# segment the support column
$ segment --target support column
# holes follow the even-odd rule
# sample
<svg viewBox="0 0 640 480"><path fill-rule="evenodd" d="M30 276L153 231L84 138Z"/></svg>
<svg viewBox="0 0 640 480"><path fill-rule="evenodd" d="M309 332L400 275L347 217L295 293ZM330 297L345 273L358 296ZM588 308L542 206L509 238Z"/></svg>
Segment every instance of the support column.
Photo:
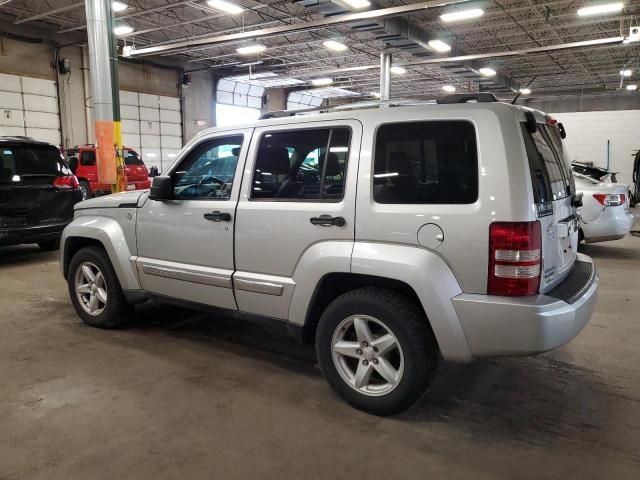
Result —
<svg viewBox="0 0 640 480"><path fill-rule="evenodd" d="M112 192L123 191L126 187L126 180L124 174L124 163L122 157L122 143L119 112L118 84L117 71L117 54L113 32L113 17L110 0L85 0L89 53L90 73L94 124L97 154L98 183L112 184Z"/></svg>
<svg viewBox="0 0 640 480"><path fill-rule="evenodd" d="M392 57L391 53L383 51L380 56L380 100L389 100L390 94L390 71L391 67Z"/></svg>

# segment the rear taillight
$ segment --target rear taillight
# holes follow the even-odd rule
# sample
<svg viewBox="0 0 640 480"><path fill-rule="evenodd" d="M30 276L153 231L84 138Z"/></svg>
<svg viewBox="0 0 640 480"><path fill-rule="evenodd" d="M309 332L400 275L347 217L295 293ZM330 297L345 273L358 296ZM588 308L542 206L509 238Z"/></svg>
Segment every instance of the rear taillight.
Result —
<svg viewBox="0 0 640 480"><path fill-rule="evenodd" d="M608 207L619 206L625 204L626 200L626 194L593 194L593 196L602 206Z"/></svg>
<svg viewBox="0 0 640 480"><path fill-rule="evenodd" d="M61 189L74 189L79 188L79 183L75 175L67 175L65 176L59 176L53 181L53 185Z"/></svg>
<svg viewBox="0 0 640 480"><path fill-rule="evenodd" d="M540 285L541 263L541 226L539 221L533 222L495 222L490 225L489 254L488 294L494 295L517 296L533 295L537 293Z"/></svg>

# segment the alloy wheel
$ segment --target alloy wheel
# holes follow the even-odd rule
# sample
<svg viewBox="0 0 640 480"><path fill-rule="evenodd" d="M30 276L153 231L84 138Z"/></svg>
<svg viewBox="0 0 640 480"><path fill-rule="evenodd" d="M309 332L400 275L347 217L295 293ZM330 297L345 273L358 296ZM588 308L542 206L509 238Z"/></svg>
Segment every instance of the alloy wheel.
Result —
<svg viewBox="0 0 640 480"><path fill-rule="evenodd" d="M93 263L89 262L84 262L78 266L75 276L75 290L77 298L82 308L89 314L93 316L98 316L103 312L107 304L107 289L104 276L97 266Z"/></svg>
<svg viewBox="0 0 640 480"><path fill-rule="evenodd" d="M400 343L392 331L380 320L370 316L362 315L354 315L345 319L339 324L334 333L331 345L333 362L342 379L352 388L360 393L370 396L383 396L394 390L401 381L404 371L404 356Z"/></svg>

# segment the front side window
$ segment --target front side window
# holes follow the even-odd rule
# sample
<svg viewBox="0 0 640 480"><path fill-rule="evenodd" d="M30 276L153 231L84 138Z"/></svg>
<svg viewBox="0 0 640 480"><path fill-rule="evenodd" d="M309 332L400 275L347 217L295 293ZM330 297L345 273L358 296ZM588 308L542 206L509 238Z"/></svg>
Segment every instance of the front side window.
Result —
<svg viewBox="0 0 640 480"><path fill-rule="evenodd" d="M474 203L478 197L478 160L475 127L468 121L423 121L380 125L376 136L373 192L375 202L383 204L465 204Z"/></svg>
<svg viewBox="0 0 640 480"><path fill-rule="evenodd" d="M174 197L178 199L229 199L231 194L235 172L243 140L243 135L238 135L207 140L196 146L173 174Z"/></svg>
<svg viewBox="0 0 640 480"><path fill-rule="evenodd" d="M265 134L261 139L255 164L251 198L254 200L309 201L340 201L343 197L351 133L349 128L341 127L274 132Z"/></svg>

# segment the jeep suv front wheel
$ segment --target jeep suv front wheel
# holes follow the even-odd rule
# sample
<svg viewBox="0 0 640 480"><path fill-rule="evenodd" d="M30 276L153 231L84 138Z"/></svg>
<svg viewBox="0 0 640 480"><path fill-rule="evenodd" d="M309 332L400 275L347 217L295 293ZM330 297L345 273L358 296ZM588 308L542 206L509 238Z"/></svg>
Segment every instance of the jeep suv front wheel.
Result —
<svg viewBox="0 0 640 480"><path fill-rule="evenodd" d="M376 287L367 287L348 292L335 299L327 308L320 319L316 340L316 349L320 365L327 380L338 394L351 405L377 415L392 415L408 408L424 394L432 375L436 370L439 358L438 346L421 309L406 297L394 291Z"/></svg>
<svg viewBox="0 0 640 480"><path fill-rule="evenodd" d="M74 307L79 316L89 325L99 328L114 328L126 322L127 316L131 309L125 298L115 272L105 251L101 248L93 246L83 248L76 253L70 261L67 279L69 292Z"/></svg>

